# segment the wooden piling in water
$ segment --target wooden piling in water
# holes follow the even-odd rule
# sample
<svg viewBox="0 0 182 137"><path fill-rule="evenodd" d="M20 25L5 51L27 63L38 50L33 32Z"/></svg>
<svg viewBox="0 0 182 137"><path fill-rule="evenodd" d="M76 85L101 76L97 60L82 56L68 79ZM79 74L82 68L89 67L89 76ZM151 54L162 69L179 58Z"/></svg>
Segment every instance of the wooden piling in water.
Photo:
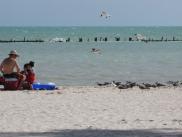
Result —
<svg viewBox="0 0 182 137"><path fill-rule="evenodd" d="M147 43L148 42L169 42L182 41L182 39L179 39L174 36L170 38L172 39L164 38L162 35L162 37L158 39L154 39L150 37L148 39L136 40L138 39L133 39L133 37L129 37L128 40L129 41L142 41ZM45 42L45 41L41 39L37 39L31 40L33 39L28 39L25 37L24 36L22 40L8 39L10 40L0 40L0 43L7 43L22 42L27 42L31 43L32 42L34 43L38 42L36 43L41 42ZM94 37L94 39L91 39L95 42L101 41L105 41L105 42L109 41L108 38L109 37ZM119 37L114 37L114 40L118 42L119 41L122 39ZM85 40L81 37L79 37L78 40L78 42L82 42ZM71 40L71 38L69 37L64 41L66 42L70 42ZM90 42L91 40L90 38L86 38L85 41Z"/></svg>
<svg viewBox="0 0 182 137"><path fill-rule="evenodd" d="M97 37L96 38L95 36L94 41L97 42Z"/></svg>
<svg viewBox="0 0 182 137"><path fill-rule="evenodd" d="M70 40L70 37L66 39L66 42L70 42L71 38Z"/></svg>
<svg viewBox="0 0 182 137"><path fill-rule="evenodd" d="M79 38L79 42L83 42L83 39L81 38Z"/></svg>
<svg viewBox="0 0 182 137"><path fill-rule="evenodd" d="M115 37L115 41L120 41L120 37Z"/></svg>

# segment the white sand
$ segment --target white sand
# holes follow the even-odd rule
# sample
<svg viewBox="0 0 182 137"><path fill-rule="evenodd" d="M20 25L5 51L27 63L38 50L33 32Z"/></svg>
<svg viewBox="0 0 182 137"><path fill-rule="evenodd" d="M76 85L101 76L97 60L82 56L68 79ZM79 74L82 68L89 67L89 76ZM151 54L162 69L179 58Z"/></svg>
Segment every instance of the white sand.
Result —
<svg viewBox="0 0 182 137"><path fill-rule="evenodd" d="M67 136L69 137L74 136L78 137L83 136L95 136L103 137L112 136L116 137L121 136L156 136L160 135L167 136L182 136L182 89L173 89L173 88L145 90L142 91L137 88L128 90L119 90L115 88L109 87L102 88L98 87L62 87L61 90L52 92L50 91L33 91L29 92L25 91L8 91L0 92L0 137L19 136L44 137L42 136L50 137Z"/></svg>

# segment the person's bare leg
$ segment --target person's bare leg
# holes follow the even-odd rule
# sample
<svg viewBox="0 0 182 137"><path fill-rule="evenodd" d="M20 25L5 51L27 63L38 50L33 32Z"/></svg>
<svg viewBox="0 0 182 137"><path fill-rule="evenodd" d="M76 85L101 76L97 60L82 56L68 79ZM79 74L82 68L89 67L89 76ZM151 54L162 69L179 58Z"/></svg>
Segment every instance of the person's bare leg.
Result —
<svg viewBox="0 0 182 137"><path fill-rule="evenodd" d="M18 73L17 72L18 80L17 90L20 90L24 87L22 86L24 81L26 78L23 74L22 74Z"/></svg>

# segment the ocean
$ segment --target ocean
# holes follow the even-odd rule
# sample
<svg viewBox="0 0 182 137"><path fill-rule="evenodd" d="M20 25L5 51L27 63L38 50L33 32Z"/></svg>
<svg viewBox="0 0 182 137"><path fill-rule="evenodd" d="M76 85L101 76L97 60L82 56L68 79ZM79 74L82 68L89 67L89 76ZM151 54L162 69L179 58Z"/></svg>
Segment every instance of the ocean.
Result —
<svg viewBox="0 0 182 137"><path fill-rule="evenodd" d="M145 82L165 82L171 80L182 80L182 41L175 41L149 42L147 43L139 41L128 41L128 38L134 36L134 34L141 34L151 39L173 39L173 38L182 40L182 27L0 27L0 40L19 40L28 39L30 40L39 39L46 41L38 43L25 42L0 43L0 61L7 57L10 50L16 49L20 56L18 59L19 64L23 69L23 65L31 60L35 62L35 70L38 82L46 83L49 82L53 82L61 86L85 86L96 85L96 82L104 82L119 81L126 82L124 81ZM56 38L63 38L65 39L70 38L70 42L52 42ZM100 49L99 53L90 52L92 48ZM100 41L100 39L104 38L107 37L107 41ZM115 41L115 37L119 37L121 41ZM95 37L99 38L97 42L93 41ZM79 42L79 38L83 38L83 42Z"/></svg>

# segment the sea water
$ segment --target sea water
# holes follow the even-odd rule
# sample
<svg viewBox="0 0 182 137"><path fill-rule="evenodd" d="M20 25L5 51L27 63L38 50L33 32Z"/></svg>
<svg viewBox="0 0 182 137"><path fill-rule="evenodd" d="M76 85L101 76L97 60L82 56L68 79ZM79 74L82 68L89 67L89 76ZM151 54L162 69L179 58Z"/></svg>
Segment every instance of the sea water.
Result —
<svg viewBox="0 0 182 137"><path fill-rule="evenodd" d="M98 82L106 82L117 81L154 82L158 81L161 82L165 82L169 80L182 80L182 42L147 42L149 43L141 42L129 42L128 38L133 36L137 33L144 35L148 38L161 39L161 37L169 39L182 39L182 27L0 27L0 40L8 40L12 39L17 40L30 39L41 39L46 42L40 43L0 43L0 61L7 57L10 50L16 49L20 56L21 57L17 59L22 69L23 65L31 60L35 62L35 70L38 82L53 82L59 85L76 85L80 86L85 85L94 85ZM58 38L63 38L67 39L68 37L72 40L69 42L51 42L51 39ZM102 41L95 42L94 38L107 37L108 41L106 42ZM91 53L92 48L100 49L100 53ZM121 41L117 42L115 41L115 37L120 37ZM78 42L78 38L83 38L83 42Z"/></svg>

